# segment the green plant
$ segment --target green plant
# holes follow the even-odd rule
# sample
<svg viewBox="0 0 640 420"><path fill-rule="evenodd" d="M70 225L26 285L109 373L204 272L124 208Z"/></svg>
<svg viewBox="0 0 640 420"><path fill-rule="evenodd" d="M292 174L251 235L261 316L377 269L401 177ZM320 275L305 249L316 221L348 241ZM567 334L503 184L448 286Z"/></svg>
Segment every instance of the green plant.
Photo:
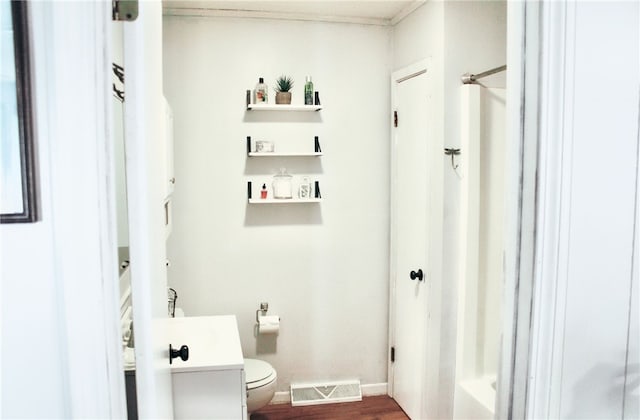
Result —
<svg viewBox="0 0 640 420"><path fill-rule="evenodd" d="M276 80L276 84L275 91L278 92L288 92L292 89L293 85L293 81L290 77L282 75Z"/></svg>

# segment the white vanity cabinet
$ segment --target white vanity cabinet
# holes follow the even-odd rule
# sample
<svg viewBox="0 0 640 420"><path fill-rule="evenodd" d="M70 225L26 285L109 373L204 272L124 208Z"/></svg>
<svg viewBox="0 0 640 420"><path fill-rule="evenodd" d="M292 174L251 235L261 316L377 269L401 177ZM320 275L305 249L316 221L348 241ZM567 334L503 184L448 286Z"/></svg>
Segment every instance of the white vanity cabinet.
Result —
<svg viewBox="0 0 640 420"><path fill-rule="evenodd" d="M246 387L244 371L244 362L235 315L223 316L168 318L169 341L175 350L186 344L189 348L189 358L186 362L176 357L171 365L174 413L175 419L196 419L200 418L232 420L247 419L246 400Z"/></svg>

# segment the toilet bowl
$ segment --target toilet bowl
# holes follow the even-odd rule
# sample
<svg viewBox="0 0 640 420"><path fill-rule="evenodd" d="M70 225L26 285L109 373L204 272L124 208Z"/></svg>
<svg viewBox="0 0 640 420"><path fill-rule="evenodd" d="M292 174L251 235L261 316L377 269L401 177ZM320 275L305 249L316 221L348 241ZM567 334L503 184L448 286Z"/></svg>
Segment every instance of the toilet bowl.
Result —
<svg viewBox="0 0 640 420"><path fill-rule="evenodd" d="M247 412L250 414L268 404L272 399L275 393L277 381L277 374L274 368L268 363L264 361L255 359L244 359L244 366L247 389Z"/></svg>

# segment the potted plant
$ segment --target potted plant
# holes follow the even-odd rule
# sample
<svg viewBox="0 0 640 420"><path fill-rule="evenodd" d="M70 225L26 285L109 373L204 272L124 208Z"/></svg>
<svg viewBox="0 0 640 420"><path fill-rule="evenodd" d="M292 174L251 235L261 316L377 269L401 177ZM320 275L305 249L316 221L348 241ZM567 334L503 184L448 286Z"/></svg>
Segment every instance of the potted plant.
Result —
<svg viewBox="0 0 640 420"><path fill-rule="evenodd" d="M289 77L284 75L279 77L276 81L276 85L275 89L276 93L276 104L291 104L291 90L293 86L293 80Z"/></svg>

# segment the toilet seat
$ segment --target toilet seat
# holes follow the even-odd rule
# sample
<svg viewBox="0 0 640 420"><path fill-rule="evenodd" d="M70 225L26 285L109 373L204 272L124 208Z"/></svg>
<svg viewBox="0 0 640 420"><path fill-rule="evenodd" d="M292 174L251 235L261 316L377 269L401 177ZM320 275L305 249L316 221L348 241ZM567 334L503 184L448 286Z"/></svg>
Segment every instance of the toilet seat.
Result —
<svg viewBox="0 0 640 420"><path fill-rule="evenodd" d="M256 389L268 385L277 379L277 375L275 369L268 363L261 360L253 359L244 359L245 380L248 389Z"/></svg>

